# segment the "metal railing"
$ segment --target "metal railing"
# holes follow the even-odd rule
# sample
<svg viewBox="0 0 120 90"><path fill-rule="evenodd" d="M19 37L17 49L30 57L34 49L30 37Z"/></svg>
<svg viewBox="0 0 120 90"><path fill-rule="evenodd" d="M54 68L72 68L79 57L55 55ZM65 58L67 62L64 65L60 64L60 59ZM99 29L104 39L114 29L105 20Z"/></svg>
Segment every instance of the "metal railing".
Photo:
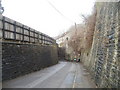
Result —
<svg viewBox="0 0 120 90"><path fill-rule="evenodd" d="M31 28L16 21L10 19L4 16L0 15L0 38L4 39L5 40L9 40L22 42L33 43L49 45L52 44L56 44L56 40L55 40L47 35L37 31Z"/></svg>

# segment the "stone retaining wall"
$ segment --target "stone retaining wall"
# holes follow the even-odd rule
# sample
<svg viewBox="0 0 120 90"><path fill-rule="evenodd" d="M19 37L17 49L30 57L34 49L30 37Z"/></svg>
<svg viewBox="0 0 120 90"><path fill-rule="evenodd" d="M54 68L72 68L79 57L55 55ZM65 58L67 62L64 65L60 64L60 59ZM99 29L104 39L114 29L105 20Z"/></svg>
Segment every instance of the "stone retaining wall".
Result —
<svg viewBox="0 0 120 90"><path fill-rule="evenodd" d="M94 37L92 47L90 53L90 54L87 59L83 60L84 63L87 63L87 69L88 67L90 71L93 78L95 82L98 87L109 88L120 88L120 2L98 2L100 3L96 3L97 13L96 24L96 28L94 33Z"/></svg>
<svg viewBox="0 0 120 90"><path fill-rule="evenodd" d="M58 52L57 47L56 40L55 40L51 37L45 34L34 29L16 21L1 15L0 13L0 73L0 77L2 76L2 81L14 78L28 73L39 70L41 69L55 64L58 63ZM0 79L1 81L1 77Z"/></svg>
<svg viewBox="0 0 120 90"><path fill-rule="evenodd" d="M27 74L31 72L40 70L41 69L58 63L57 47L55 46L45 46L39 45L27 44L11 43L2 43L2 80L6 80L10 79L23 75Z"/></svg>

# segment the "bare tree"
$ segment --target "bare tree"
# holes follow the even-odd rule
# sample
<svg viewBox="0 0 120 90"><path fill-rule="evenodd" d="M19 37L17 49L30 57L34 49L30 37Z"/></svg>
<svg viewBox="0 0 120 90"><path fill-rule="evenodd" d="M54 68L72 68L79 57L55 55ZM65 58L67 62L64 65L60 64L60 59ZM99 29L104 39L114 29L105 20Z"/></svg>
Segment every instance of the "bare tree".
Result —
<svg viewBox="0 0 120 90"><path fill-rule="evenodd" d="M79 54L82 52L80 51L84 49L84 51L90 48L91 48L92 45L94 32L96 19L96 11L95 7L91 15L87 16L82 15L82 16L84 19L84 23L80 25L76 25L78 26L75 34L73 34L68 43L70 47L72 47L75 52L75 54Z"/></svg>

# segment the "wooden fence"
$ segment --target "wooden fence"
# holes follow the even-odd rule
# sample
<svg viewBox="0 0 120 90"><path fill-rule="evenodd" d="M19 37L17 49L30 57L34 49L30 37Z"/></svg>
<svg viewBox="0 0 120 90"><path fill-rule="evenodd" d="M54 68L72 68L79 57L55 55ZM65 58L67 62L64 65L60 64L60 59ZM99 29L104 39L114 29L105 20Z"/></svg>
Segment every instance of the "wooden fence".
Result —
<svg viewBox="0 0 120 90"><path fill-rule="evenodd" d="M47 35L37 31L31 28L16 21L10 19L4 16L0 15L0 38L4 39L5 40L9 40L22 42L33 43L49 45L52 44L56 44L56 41L52 38Z"/></svg>

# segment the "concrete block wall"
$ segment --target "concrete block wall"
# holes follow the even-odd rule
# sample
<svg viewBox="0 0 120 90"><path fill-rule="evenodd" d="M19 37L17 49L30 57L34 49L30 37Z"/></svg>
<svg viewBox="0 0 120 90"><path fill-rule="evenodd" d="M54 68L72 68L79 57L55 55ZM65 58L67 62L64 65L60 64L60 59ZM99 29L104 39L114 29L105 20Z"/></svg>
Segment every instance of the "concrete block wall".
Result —
<svg viewBox="0 0 120 90"><path fill-rule="evenodd" d="M94 37L92 46L90 54L88 58L83 61L85 62L90 62L87 64L93 78L97 86L103 88L120 88L120 2L98 2L100 3L96 3L97 10L96 27L94 34Z"/></svg>

